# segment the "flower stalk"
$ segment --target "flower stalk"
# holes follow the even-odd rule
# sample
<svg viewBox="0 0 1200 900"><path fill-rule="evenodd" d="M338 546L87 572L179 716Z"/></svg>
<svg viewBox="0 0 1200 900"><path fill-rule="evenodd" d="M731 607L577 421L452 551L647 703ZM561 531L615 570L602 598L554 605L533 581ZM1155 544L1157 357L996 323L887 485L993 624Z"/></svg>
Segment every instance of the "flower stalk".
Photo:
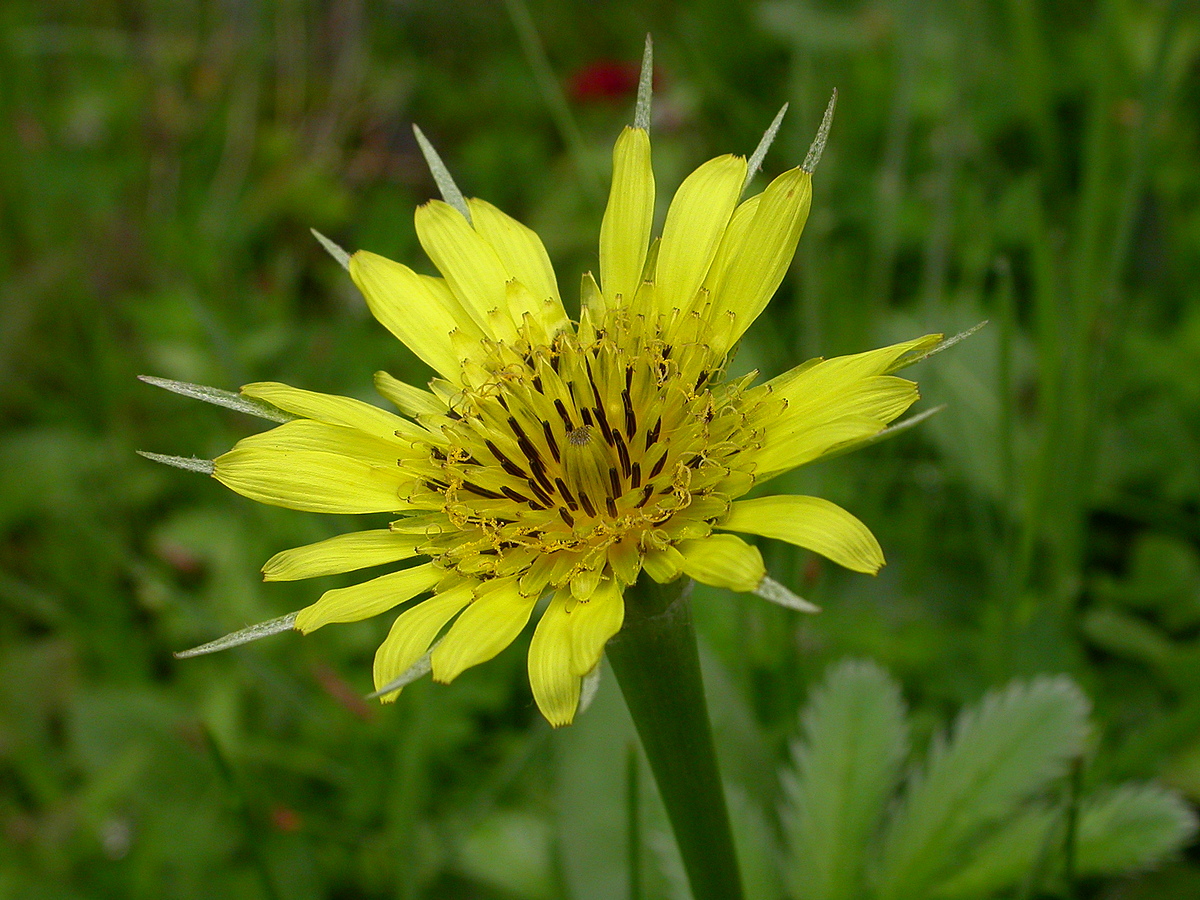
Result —
<svg viewBox="0 0 1200 900"><path fill-rule="evenodd" d="M625 593L625 620L621 631L608 642L607 651L666 809L695 900L739 900L743 897L736 854L706 705L690 602L693 581L685 577L663 586L642 575Z"/></svg>

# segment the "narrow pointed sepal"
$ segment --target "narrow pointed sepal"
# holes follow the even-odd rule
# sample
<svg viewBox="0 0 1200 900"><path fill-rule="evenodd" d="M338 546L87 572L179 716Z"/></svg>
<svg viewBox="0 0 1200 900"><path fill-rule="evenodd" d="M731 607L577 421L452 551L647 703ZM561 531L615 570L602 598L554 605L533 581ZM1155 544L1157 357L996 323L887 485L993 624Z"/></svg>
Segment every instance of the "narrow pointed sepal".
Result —
<svg viewBox="0 0 1200 900"><path fill-rule="evenodd" d="M634 127L640 129L648 131L651 123L651 104L653 81L653 46L651 34L647 34L645 42L638 87L634 121Z"/></svg>
<svg viewBox="0 0 1200 900"><path fill-rule="evenodd" d="M386 702L395 699L395 693L429 673L432 667L431 660L432 649L424 654L406 670L400 675L377 690L367 695L366 699L382 699Z"/></svg>
<svg viewBox="0 0 1200 900"><path fill-rule="evenodd" d="M785 103L769 126L749 160L743 190L746 188L760 169L768 151L776 137L784 117L788 110L789 104Z"/></svg>
<svg viewBox="0 0 1200 900"><path fill-rule="evenodd" d="M820 607L795 594L782 584L773 580L768 576L764 576L758 586L754 591L755 595L784 607L806 613L817 613L821 611Z"/></svg>
<svg viewBox="0 0 1200 900"><path fill-rule="evenodd" d="M820 457L824 460L832 459L850 452L855 452L864 448L895 437L904 432L913 428L946 409L947 404L941 404L935 407L923 411L900 421L867 438L846 444L832 450Z"/></svg>
<svg viewBox="0 0 1200 900"><path fill-rule="evenodd" d="M470 224L471 214L464 196L438 153L419 127L414 124L413 131L419 146L444 201L460 212Z"/></svg>
<svg viewBox="0 0 1200 900"><path fill-rule="evenodd" d="M973 335L987 325L989 320L984 320L976 325L962 332L942 340L930 347L916 349L899 357L884 372L890 373L925 360L932 356L945 350Z"/></svg>
<svg viewBox="0 0 1200 900"><path fill-rule="evenodd" d="M821 159L830 130L838 96L836 88L835 88L828 103L816 136L801 166L802 170L810 174L814 172Z"/></svg>
<svg viewBox="0 0 1200 900"><path fill-rule="evenodd" d="M252 399L239 394L212 387L184 382L154 376L138 375L138 379L148 384L159 387L177 394L236 411L279 423L291 421L298 417L263 401Z"/></svg>
<svg viewBox="0 0 1200 900"><path fill-rule="evenodd" d="M176 659L185 659L218 652L258 640L262 638L287 631L293 630L298 612L293 612L284 616L256 624L224 636L218 639L190 649L174 653Z"/></svg>
<svg viewBox="0 0 1200 900"><path fill-rule="evenodd" d="M583 714L590 706L598 692L600 686L602 665L599 663L582 678L578 707L575 713L576 717Z"/></svg>
<svg viewBox="0 0 1200 900"><path fill-rule="evenodd" d="M309 229L312 234L322 246L345 270L349 271L350 254L341 247L315 229Z"/></svg>
<svg viewBox="0 0 1200 900"><path fill-rule="evenodd" d="M143 457L162 464L189 471L212 475L214 471L215 465L213 460L201 459L193 457L183 457L160 454L138 450L137 453Z"/></svg>

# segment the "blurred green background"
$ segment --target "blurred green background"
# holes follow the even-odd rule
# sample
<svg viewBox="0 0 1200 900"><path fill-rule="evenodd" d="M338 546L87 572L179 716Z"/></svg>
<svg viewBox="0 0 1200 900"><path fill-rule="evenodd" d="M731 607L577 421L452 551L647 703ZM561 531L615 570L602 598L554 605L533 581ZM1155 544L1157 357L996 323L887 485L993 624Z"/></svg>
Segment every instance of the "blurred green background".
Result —
<svg viewBox="0 0 1200 900"><path fill-rule="evenodd" d="M412 209L436 193L409 128L419 121L468 193L490 199L543 234L567 297L595 256L612 140L632 115L632 82L646 31L656 38L655 163L663 202L690 168L719 152L749 153L782 102L792 108L764 169L769 177L801 161L833 87L841 100L793 274L743 343L735 366L774 374L802 360L991 320L981 333L910 372L940 416L891 442L784 477L778 488L822 494L849 507L877 533L890 561L878 579L838 571L810 555L763 541L772 574L826 609L806 618L747 596L698 589L696 601L712 707L752 881L766 871L782 762L807 690L834 659L871 656L902 681L921 743L988 688L1036 672L1069 672L1092 698L1097 726L1084 781L1156 778L1200 801L1200 106L1200 21L1186 2L899 0L854 3L480 2L23 2L0 5L0 831L0 896L27 898L622 898L630 729L613 679L575 727L552 733L533 707L523 667L527 637L448 687L419 683L388 708L362 701L385 619L273 639L217 656L177 663L170 652L296 608L351 578L263 586L257 569L273 552L364 524L256 506L202 477L153 465L134 450L214 457L261 423L140 384L141 373L230 388L261 379L367 398L376 368L419 383L423 366L372 320L346 275L309 236L308 227L429 271L412 232ZM1200 896L1200 857L1195 848L1153 873L1081 888L1091 898ZM644 772L647 865L670 891L671 851Z"/></svg>

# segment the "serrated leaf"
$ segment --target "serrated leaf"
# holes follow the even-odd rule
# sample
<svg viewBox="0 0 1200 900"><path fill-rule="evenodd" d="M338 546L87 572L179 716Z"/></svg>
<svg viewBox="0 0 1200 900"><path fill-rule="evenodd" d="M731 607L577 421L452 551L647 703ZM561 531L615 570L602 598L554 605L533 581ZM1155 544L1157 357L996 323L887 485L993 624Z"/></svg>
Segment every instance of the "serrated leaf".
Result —
<svg viewBox="0 0 1200 900"><path fill-rule="evenodd" d="M1026 809L1003 824L978 844L968 862L951 875L934 890L932 896L938 900L966 900L970 898L990 897L1000 891L1021 884L1045 850L1048 842L1060 831L1053 826L1062 822L1062 812L1040 803Z"/></svg>
<svg viewBox="0 0 1200 900"><path fill-rule="evenodd" d="M846 661L834 668L812 697L803 715L803 738L792 747L794 771L786 775L783 817L786 824L787 852L784 866L792 895L800 900L853 900L862 896L866 851L880 825L886 805L898 784L900 768L908 750L908 732L900 690L890 676L872 662Z"/></svg>
<svg viewBox="0 0 1200 900"><path fill-rule="evenodd" d="M987 827L1012 814L1027 799L1063 773L1069 760L1081 754L1087 730L1088 702L1067 678L1042 678L987 695L981 703L961 714L948 743L935 745L923 775L913 779L886 835L877 881L879 900L905 900L928 895L933 886Z"/></svg>
<svg viewBox="0 0 1200 900"><path fill-rule="evenodd" d="M1197 833L1197 816L1178 794L1152 784L1127 784L1098 794L1084 802L1080 815L1077 866L1081 875L1114 874L1147 867L1177 851Z"/></svg>

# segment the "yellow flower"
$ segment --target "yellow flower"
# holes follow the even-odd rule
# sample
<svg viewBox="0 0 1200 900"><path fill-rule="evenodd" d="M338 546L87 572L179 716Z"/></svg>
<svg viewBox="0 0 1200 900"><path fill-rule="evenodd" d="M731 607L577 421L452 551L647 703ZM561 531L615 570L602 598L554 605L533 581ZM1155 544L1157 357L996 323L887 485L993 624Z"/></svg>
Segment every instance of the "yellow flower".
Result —
<svg viewBox="0 0 1200 900"><path fill-rule="evenodd" d="M622 627L625 589L643 572L661 583L688 576L704 583L804 604L766 576L760 552L736 533L786 540L858 572L875 573L884 562L879 545L864 523L827 500L799 495L738 499L774 476L877 434L918 399L916 384L889 374L937 345L938 334L856 355L805 363L767 382L723 376L728 355L784 278L809 211L812 166L787 170L758 195L742 200L748 162L730 154L704 163L682 183L670 205L660 239L651 240L655 192L649 135L643 127L626 127L615 144L612 187L599 238L599 281L584 275L579 322L569 320L544 245L535 233L483 200L432 201L415 212L417 237L442 277L430 277L365 250L347 258L348 270L376 318L438 374L425 391L377 372L375 386L403 416L354 400L266 382L244 386L241 395L295 418L243 441L213 463L212 474L231 489L260 502L321 513L394 513L388 528L351 533L277 554L263 568L267 580L301 579L419 558L418 564L327 594L297 614L262 626L264 634L289 626L307 634L329 623L362 620L428 594L399 614L374 659L374 682L388 700L401 685L429 667L442 683L503 650L525 627L541 597L550 596L531 641L528 664L533 696L553 726L573 721L583 679L597 668L606 642Z"/></svg>

